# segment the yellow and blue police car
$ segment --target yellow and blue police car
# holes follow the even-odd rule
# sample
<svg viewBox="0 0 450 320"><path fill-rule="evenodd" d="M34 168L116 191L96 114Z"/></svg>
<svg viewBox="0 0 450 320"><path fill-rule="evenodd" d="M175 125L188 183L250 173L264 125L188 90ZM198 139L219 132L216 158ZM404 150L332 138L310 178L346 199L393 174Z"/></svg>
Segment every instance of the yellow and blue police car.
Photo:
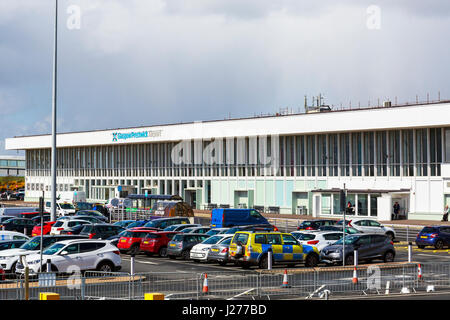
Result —
<svg viewBox="0 0 450 320"><path fill-rule="evenodd" d="M320 258L320 254L316 247L304 245L301 245L292 235L288 233L264 231L240 231L235 233L231 242L229 249L229 259L236 264L246 268L255 265L262 269L268 269L268 253L271 252L273 264L281 264L292 265L304 263L308 267L314 267L318 265Z"/></svg>

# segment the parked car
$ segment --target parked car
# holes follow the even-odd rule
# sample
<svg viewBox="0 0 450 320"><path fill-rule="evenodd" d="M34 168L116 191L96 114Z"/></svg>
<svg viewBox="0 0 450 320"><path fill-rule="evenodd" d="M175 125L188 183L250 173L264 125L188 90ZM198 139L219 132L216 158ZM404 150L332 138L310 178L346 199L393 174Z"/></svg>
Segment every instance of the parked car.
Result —
<svg viewBox="0 0 450 320"><path fill-rule="evenodd" d="M196 262L205 261L207 261L208 255L210 248L214 245L219 244L227 239L231 238L234 236L232 235L228 235L225 234L221 235L217 235L211 236L206 239L200 243L194 245L190 251L190 259Z"/></svg>
<svg viewBox="0 0 450 320"><path fill-rule="evenodd" d="M3 221L10 220L8 219L18 218L15 216L0 216L0 226L2 222L3 224Z"/></svg>
<svg viewBox="0 0 450 320"><path fill-rule="evenodd" d="M61 231L60 234L76 234L74 235L80 234L80 233L83 229L85 226L85 224L81 224L73 227L71 227Z"/></svg>
<svg viewBox="0 0 450 320"><path fill-rule="evenodd" d="M232 227L222 233L225 234L234 234L239 231L278 231L278 230L275 226L268 224L269 225L264 225L260 224L262 225L254 225L240 226Z"/></svg>
<svg viewBox="0 0 450 320"><path fill-rule="evenodd" d="M51 270L55 272L65 273L72 272L74 266L78 267L80 271L93 270L108 272L113 272L121 269L121 262L120 253L118 249L107 241L97 240L78 240L67 240L58 242L43 250L42 255L42 266L45 271L47 261L50 260L51 266ZM26 261L29 267L30 274L36 274L41 272L41 259L40 254L31 254L26 256ZM23 274L25 270L24 266L18 261L16 268L16 273Z"/></svg>
<svg viewBox="0 0 450 320"><path fill-rule="evenodd" d="M335 226L323 226L319 227L319 231L335 231L342 232L343 229L342 226L338 226L334 225ZM354 228L346 226L345 229L344 228L346 234L356 234L361 233L361 232Z"/></svg>
<svg viewBox="0 0 450 320"><path fill-rule="evenodd" d="M149 256L157 253L161 257L167 257L167 248L168 244L178 232L170 231L160 231L158 232L153 232L147 233L145 237L142 240L140 244L140 252L144 253Z"/></svg>
<svg viewBox="0 0 450 320"><path fill-rule="evenodd" d="M180 231L180 233L183 229L188 228L197 227L201 227L201 224L174 224L176 225L172 225L164 229L164 231Z"/></svg>
<svg viewBox="0 0 450 320"><path fill-rule="evenodd" d="M297 228L297 230L318 230L320 227L325 226L332 226L336 224L336 220L324 219L320 220L307 220L302 222Z"/></svg>
<svg viewBox="0 0 450 320"><path fill-rule="evenodd" d="M0 265L0 280L4 281L6 279L6 275L4 270Z"/></svg>
<svg viewBox="0 0 450 320"><path fill-rule="evenodd" d="M84 220L90 222L94 224L95 223L104 223L104 221L94 217L90 216L72 216L74 217L69 217L68 220L74 219L79 220ZM59 218L58 221L60 220Z"/></svg>
<svg viewBox="0 0 450 320"><path fill-rule="evenodd" d="M388 236L391 240L395 240L396 234L393 228L387 227L380 224L379 222L372 219L366 219L362 218L364 219L354 219L350 220L348 224L349 226L354 228L363 233L369 233L384 234Z"/></svg>
<svg viewBox="0 0 450 320"><path fill-rule="evenodd" d="M9 249L18 248L26 242L29 240L23 239L21 240L4 240L0 241L0 251L1 251Z"/></svg>
<svg viewBox="0 0 450 320"><path fill-rule="evenodd" d="M76 217L81 216L88 216L93 217L101 221L106 223L109 222L109 219L99 212L94 210L80 210L76 212L74 216Z"/></svg>
<svg viewBox="0 0 450 320"><path fill-rule="evenodd" d="M224 233L230 229L231 228L211 228L210 230L205 233L208 235L213 235L220 234Z"/></svg>
<svg viewBox="0 0 450 320"><path fill-rule="evenodd" d="M39 216L37 216L30 219L32 220L34 225L40 225L41 221L41 217ZM49 215L45 215L44 213L43 217L43 221L45 225L45 222L49 222L51 220L51 216Z"/></svg>
<svg viewBox="0 0 450 320"><path fill-rule="evenodd" d="M172 218L163 218L155 219L145 224L144 227L150 227L157 228L162 230L168 227L169 226L176 224L189 224L191 223L189 218L187 217L174 217Z"/></svg>
<svg viewBox="0 0 450 320"><path fill-rule="evenodd" d="M214 228L230 227L237 226L248 225L263 224L265 225L270 223L255 209L240 209L216 208L212 209L211 216L211 227Z"/></svg>
<svg viewBox="0 0 450 320"><path fill-rule="evenodd" d="M132 223L136 221L134 220L121 220L123 221L118 221L112 224L115 225L119 226L125 228L126 228Z"/></svg>
<svg viewBox="0 0 450 320"><path fill-rule="evenodd" d="M422 249L428 246L434 246L438 250L442 249L446 246L450 246L450 226L426 226L417 234L415 242L417 246Z"/></svg>
<svg viewBox="0 0 450 320"><path fill-rule="evenodd" d="M1 226L0 224L0 229L2 229L10 231L14 231L23 233L27 235L31 235L32 230L34 226L33 222L31 219L19 218L12 218L2 222Z"/></svg>
<svg viewBox="0 0 450 320"><path fill-rule="evenodd" d="M140 245L142 241L148 233L156 231L133 229L127 229L123 234L119 240L117 246L120 250L120 252L129 254L134 255L138 254L140 250Z"/></svg>
<svg viewBox="0 0 450 320"><path fill-rule="evenodd" d="M181 230L181 232L186 233L194 233L205 234L211 229L210 227L206 227L202 226L203 227L192 227L186 228Z"/></svg>
<svg viewBox="0 0 450 320"><path fill-rule="evenodd" d="M207 261L210 262L216 262L220 265L222 266L226 265L229 261L228 255L229 253L229 247L231 243L232 237L228 237L223 241L217 244L212 245L208 253L207 257Z"/></svg>
<svg viewBox="0 0 450 320"><path fill-rule="evenodd" d="M100 224L95 224L85 225L84 227L79 234L82 235L86 235L91 239L107 239L113 236L117 235L121 232L125 230L125 228L119 226L115 226L111 224L107 224L104 223Z"/></svg>
<svg viewBox="0 0 450 320"><path fill-rule="evenodd" d="M49 222L44 222L43 227L43 235L49 234L51 231L52 226L57 222L55 221L47 221ZM32 230L32 236L36 236L41 235L41 226L42 225L38 224L34 226Z"/></svg>
<svg viewBox="0 0 450 320"><path fill-rule="evenodd" d="M21 247L12 249L8 249L0 252L0 266L8 273L14 272L16 264L20 258L19 256L24 255L32 254L38 252L40 249L40 244L41 236L36 236L24 243ZM44 249L49 246L56 242L71 239L79 239L86 238L85 236L61 235L42 235L43 240L42 247Z"/></svg>
<svg viewBox="0 0 450 320"><path fill-rule="evenodd" d="M304 263L308 267L315 267L319 262L319 252L317 248L308 245L301 245L291 234L287 233L264 231L237 231L234 235L229 248L229 256L230 260L244 268L248 268L253 265L257 265L262 269L268 269L268 252L272 252L272 264L283 264L292 265Z"/></svg>
<svg viewBox="0 0 450 320"><path fill-rule="evenodd" d="M325 247L330 245L334 243L338 240L342 238L343 236L342 232L328 231L295 231L291 233L302 245L309 245L314 246L320 251Z"/></svg>
<svg viewBox="0 0 450 320"><path fill-rule="evenodd" d="M169 242L167 252L167 256L172 259L177 259L175 258L180 257L184 260L188 260L190 256L190 251L193 246L203 241L209 237L208 235L202 234L179 233L173 237L173 239Z"/></svg>
<svg viewBox="0 0 450 320"><path fill-rule="evenodd" d="M151 221L152 220L138 220L134 221L126 226L127 230L128 229L139 227L142 227L147 223Z"/></svg>
<svg viewBox="0 0 450 320"><path fill-rule="evenodd" d="M50 234L54 235L61 234L61 231L63 231L78 225L82 225L91 224L91 222L83 220L71 219L69 220L63 220L57 221L52 225L51 229Z"/></svg>
<svg viewBox="0 0 450 320"><path fill-rule="evenodd" d="M29 240L29 237L26 235L22 233L14 231L8 231L0 230L0 239L1 241L6 240Z"/></svg>
<svg viewBox="0 0 450 320"><path fill-rule="evenodd" d="M342 263L343 259L344 259L346 265L354 265L354 250L358 249L358 261L370 261L376 259L381 259L385 262L393 262L396 254L393 242L388 236L381 234L355 234L353 235L349 235L345 237L345 245L344 244L344 239L342 238L333 244L322 249L320 257L322 262L329 264L338 263ZM343 258L343 249L345 247L345 258Z"/></svg>

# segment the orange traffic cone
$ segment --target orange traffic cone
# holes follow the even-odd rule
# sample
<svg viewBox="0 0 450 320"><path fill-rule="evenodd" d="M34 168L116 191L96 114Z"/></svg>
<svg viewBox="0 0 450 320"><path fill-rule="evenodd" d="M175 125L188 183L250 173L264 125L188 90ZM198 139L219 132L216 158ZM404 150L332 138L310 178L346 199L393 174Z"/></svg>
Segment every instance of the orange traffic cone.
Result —
<svg viewBox="0 0 450 320"><path fill-rule="evenodd" d="M287 269L285 269L283 279L282 287L285 288L290 288L289 283L288 285Z"/></svg>
<svg viewBox="0 0 450 320"><path fill-rule="evenodd" d="M208 285L207 274L205 273L204 281L203 286L202 292L204 293L208 293Z"/></svg>
<svg viewBox="0 0 450 320"><path fill-rule="evenodd" d="M355 266L354 269L352 282L353 284L357 284L358 282L357 274L357 270Z"/></svg>
<svg viewBox="0 0 450 320"><path fill-rule="evenodd" d="M422 275L422 271L421 264L418 264L418 280L423 280Z"/></svg>

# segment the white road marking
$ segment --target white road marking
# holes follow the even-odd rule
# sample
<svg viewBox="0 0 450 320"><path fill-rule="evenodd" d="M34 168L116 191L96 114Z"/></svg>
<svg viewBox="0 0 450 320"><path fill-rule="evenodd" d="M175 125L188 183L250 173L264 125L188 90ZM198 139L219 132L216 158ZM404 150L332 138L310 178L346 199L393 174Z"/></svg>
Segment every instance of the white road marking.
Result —
<svg viewBox="0 0 450 320"><path fill-rule="evenodd" d="M159 265L159 263L152 262L148 261L135 260L134 262L136 263L145 264L155 265ZM126 261L131 262L131 259L126 259L122 258L122 260Z"/></svg>

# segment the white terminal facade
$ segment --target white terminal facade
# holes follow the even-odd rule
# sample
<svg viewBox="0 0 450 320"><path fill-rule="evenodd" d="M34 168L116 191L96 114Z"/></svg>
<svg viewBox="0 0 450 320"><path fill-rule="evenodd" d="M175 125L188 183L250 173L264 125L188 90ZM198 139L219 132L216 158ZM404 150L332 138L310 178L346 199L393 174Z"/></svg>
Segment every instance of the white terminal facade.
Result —
<svg viewBox="0 0 450 320"><path fill-rule="evenodd" d="M450 204L450 101L430 104L359 109L188 123L57 134L57 191L84 190L90 201L104 201L118 195L118 190L141 194L178 194L198 209L213 206L258 208L283 214L308 214L315 217L341 217L339 191L345 187L356 216L367 216L382 220L391 220L392 205L397 201L400 205L400 214L410 219L441 220L445 204ZM51 174L51 135L6 138L6 150L25 150L26 162L26 201L36 201L44 190L46 198L50 198Z"/></svg>

